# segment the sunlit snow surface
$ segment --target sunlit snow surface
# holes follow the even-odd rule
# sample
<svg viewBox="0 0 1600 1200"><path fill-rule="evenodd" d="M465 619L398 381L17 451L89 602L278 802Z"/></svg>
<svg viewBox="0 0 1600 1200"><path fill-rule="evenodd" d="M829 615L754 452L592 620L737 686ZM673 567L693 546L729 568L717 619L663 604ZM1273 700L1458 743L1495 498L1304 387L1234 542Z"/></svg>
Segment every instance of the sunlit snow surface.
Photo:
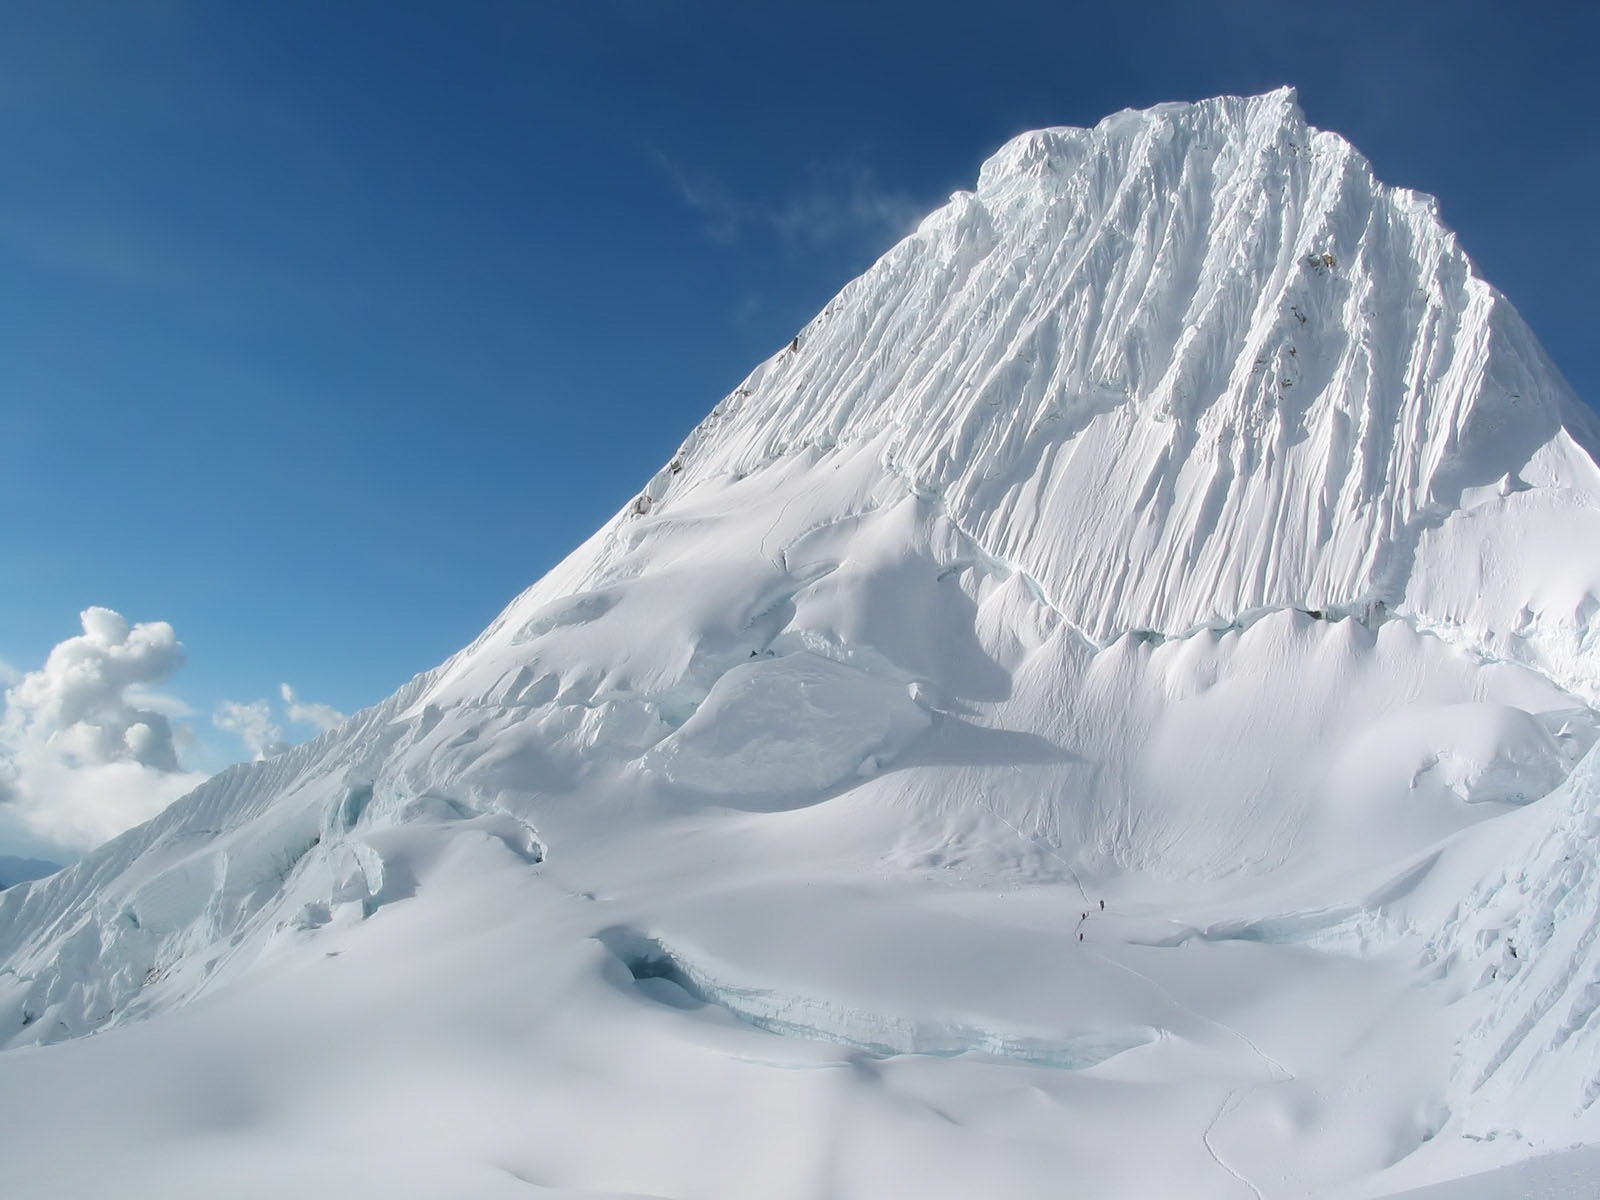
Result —
<svg viewBox="0 0 1600 1200"><path fill-rule="evenodd" d="M1021 137L718 405L637 499L453 659L309 746L223 775L61 875L0 894L0 1151L6 1196L1131 1197L1592 1196L1600 1089L1600 720L1600 483L1592 424L1506 301L1478 278L1426 198L1381 187L1348 143L1306 127L1289 92L1150 110Z"/></svg>

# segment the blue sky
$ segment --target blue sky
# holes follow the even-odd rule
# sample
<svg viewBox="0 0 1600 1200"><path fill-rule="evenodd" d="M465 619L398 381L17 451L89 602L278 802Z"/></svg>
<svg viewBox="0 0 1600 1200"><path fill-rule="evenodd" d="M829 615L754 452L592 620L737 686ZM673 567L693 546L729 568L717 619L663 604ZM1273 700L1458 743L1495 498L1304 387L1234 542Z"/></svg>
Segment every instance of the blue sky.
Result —
<svg viewBox="0 0 1600 1200"><path fill-rule="evenodd" d="M1295 84L1310 121L1355 140L1387 181L1433 192L1485 273L1516 302L1583 396L1600 396L1591 305L1600 163L1592 69L1600 7L1590 4L1032 4L362 3L9 2L0 27L0 661L35 668L90 604L175 625L189 661L169 685L204 717L219 700L272 696L280 682L349 712L449 654L628 498L710 406L925 210L974 180L979 161L1011 134L1045 124L1088 124L1119 108ZM199 766L230 752L204 727Z"/></svg>

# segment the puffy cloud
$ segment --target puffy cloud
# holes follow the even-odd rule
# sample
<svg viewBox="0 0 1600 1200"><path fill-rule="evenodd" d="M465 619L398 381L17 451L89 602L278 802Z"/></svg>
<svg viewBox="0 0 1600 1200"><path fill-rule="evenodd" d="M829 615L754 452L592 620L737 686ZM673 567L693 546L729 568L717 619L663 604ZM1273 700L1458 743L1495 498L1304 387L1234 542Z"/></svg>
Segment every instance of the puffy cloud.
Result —
<svg viewBox="0 0 1600 1200"><path fill-rule="evenodd" d="M235 735L245 744L254 760L259 761L280 753L291 745L284 737L282 724L274 714L272 702L265 698L247 702L224 700L216 708L212 720L217 728ZM325 704L301 700L289 683L282 683L279 689L284 719L287 723L309 726L321 734L345 721L345 714Z"/></svg>
<svg viewBox="0 0 1600 1200"><path fill-rule="evenodd" d="M326 704L300 701L289 684L280 684L280 692L288 720L294 723L312 726L320 733L326 732L343 723L347 718L345 714Z"/></svg>
<svg viewBox="0 0 1600 1200"><path fill-rule="evenodd" d="M81 614L82 632L54 646L41 669L21 673L0 661L0 840L0 851L68 859L149 818L204 780L205 774L184 769L183 757L200 749L194 728L183 719L194 714L181 700L158 689L185 661L182 647L168 622L131 623L112 609L92 606ZM325 732L344 721L344 714L325 704L303 700L288 683L280 685L279 700L221 701L211 719L216 728L238 737L254 760L263 760L288 749L285 725Z"/></svg>
<svg viewBox="0 0 1600 1200"><path fill-rule="evenodd" d="M183 663L183 651L170 624L163 622L131 624L114 610L94 606L80 614L83 632L54 646L42 668L16 677L5 692L5 712L0 721L0 818L33 844L70 852L82 851L150 817L204 778L180 767L169 713L183 711L180 705L152 690Z"/></svg>
<svg viewBox="0 0 1600 1200"><path fill-rule="evenodd" d="M246 745L254 761L260 761L273 756L288 748L281 729L273 720L269 701L259 700L247 703L225 700L218 704L212 719L217 728L235 735Z"/></svg>
<svg viewBox="0 0 1600 1200"><path fill-rule="evenodd" d="M135 707L127 694L130 688L157 683L168 677L183 661L182 651L170 623L152 622L133 626L111 609L92 607L80 614L84 632L53 647L42 670L28 673L7 691L6 723L22 736L51 738L70 757L85 764L130 761L168 771L177 770L169 720L159 712Z"/></svg>

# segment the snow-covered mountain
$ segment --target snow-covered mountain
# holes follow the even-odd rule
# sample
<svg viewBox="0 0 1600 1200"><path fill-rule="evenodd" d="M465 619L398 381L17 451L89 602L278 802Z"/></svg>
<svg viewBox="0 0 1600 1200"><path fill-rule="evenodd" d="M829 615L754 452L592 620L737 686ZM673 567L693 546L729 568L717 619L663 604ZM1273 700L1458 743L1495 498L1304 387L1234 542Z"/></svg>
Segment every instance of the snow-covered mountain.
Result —
<svg viewBox="0 0 1600 1200"><path fill-rule="evenodd" d="M1117 114L1096 127L1023 134L715 407L635 500L452 659L308 746L218 775L164 814L54 877L0 895L0 1148L19 1195L234 1195L1062 1196L1372 1196L1537 1157L1480 1187L1593 1172L1582 1146L1600 1142L1599 776L1600 478L1597 428L1506 300L1478 276L1427 197L1382 186L1348 142L1307 126L1290 91ZM91 1154L62 1152L62 1124L92 1128Z"/></svg>

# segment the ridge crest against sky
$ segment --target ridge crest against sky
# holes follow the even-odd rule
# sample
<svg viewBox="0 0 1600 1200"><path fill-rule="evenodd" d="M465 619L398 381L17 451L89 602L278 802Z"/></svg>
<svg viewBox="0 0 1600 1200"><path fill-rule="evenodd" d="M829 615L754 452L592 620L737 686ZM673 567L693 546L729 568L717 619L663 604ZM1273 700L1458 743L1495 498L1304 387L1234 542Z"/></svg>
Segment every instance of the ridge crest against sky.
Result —
<svg viewBox="0 0 1600 1200"><path fill-rule="evenodd" d="M955 190L972 187L977 165L1021 130L1097 123L1108 112L1209 95L1256 95L1290 83L1314 123L1349 136L1393 183L1446 197L1441 214L1528 320L1586 401L1597 395L1586 263L1600 259L1600 232L1578 199L1600 191L1588 49L1600 39L1600 13L1591 6L1555 6L1532 20L1493 4L1302 10L1255 2L1074 11L1043 3L925 4L913 22L884 7L818 3L799 15L754 5L421 6L281 4L262 9L152 0L95 8L22 0L0 16L0 160L11 165L0 199L0 352L8 367L0 423L0 658L16 675L40 667L91 606L174 627L189 653L169 687L201 715L293 686L344 713L371 703L469 639L514 595L626 502L708 405ZM238 739L199 719L188 762L210 771L240 754Z"/></svg>
<svg viewBox="0 0 1600 1200"><path fill-rule="evenodd" d="M1119 113L1091 127L1034 131L1013 139L987 160L976 192L959 192L828 303L792 340L734 387L604 531L512 605L445 673L455 699L492 692L505 640L566 592L602 587L635 541L629 521L661 517L790 456L877 457L916 495L937 506L984 556L1022 573L1089 644L1104 647L1130 632L1163 638L1234 626L1284 608L1349 615L1390 610L1484 653L1526 663L1581 696L1595 688L1583 656L1593 618L1581 599L1600 589L1582 556L1561 567L1560 539L1508 498L1506 520L1530 522L1523 541L1549 552L1537 579L1489 571L1470 600L1428 582L1494 550L1457 514L1532 485L1587 496L1600 482L1590 455L1595 425L1513 308L1478 276L1430 197L1384 185L1345 138L1308 127L1288 88Z"/></svg>

